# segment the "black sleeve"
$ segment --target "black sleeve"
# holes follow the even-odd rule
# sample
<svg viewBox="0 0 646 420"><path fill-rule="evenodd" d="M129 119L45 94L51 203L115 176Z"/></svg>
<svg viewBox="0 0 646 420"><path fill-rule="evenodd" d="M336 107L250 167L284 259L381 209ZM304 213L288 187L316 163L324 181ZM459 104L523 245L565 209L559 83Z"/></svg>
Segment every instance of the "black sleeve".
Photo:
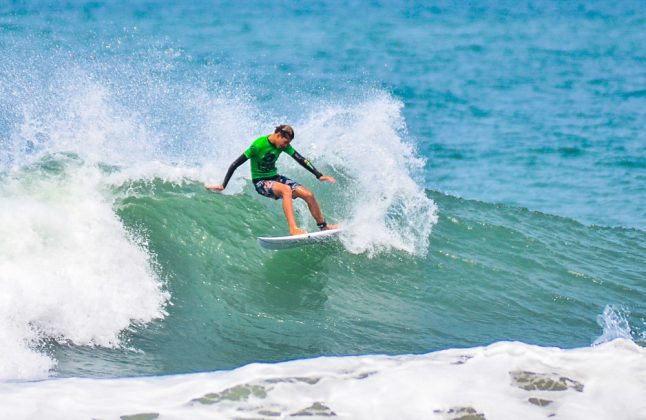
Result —
<svg viewBox="0 0 646 420"><path fill-rule="evenodd" d="M243 154L242 154L231 164L227 172L224 180L222 185L225 189L234 172L238 167L248 160L248 158Z"/></svg>
<svg viewBox="0 0 646 420"><path fill-rule="evenodd" d="M309 160L305 158L297 152L295 151L293 158L302 166L310 172L315 175L317 179L323 176L313 165Z"/></svg>

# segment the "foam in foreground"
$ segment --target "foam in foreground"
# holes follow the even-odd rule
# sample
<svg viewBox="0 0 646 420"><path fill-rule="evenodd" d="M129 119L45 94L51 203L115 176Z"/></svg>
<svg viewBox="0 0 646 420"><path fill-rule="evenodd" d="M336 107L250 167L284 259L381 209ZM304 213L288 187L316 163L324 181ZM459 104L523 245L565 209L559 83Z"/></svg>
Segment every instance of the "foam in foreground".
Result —
<svg viewBox="0 0 646 420"><path fill-rule="evenodd" d="M273 364L251 364L232 371L171 376L106 380L90 379L59 379L22 383L5 383L0 385L0 418L117 418L126 419L185 418L298 418L335 417L357 419L429 419L541 419L552 417L563 419L646 419L646 350L629 340L619 339L594 347L569 350L533 346L521 343L500 342L486 347L447 350L423 355L399 356L369 356L313 359Z"/></svg>

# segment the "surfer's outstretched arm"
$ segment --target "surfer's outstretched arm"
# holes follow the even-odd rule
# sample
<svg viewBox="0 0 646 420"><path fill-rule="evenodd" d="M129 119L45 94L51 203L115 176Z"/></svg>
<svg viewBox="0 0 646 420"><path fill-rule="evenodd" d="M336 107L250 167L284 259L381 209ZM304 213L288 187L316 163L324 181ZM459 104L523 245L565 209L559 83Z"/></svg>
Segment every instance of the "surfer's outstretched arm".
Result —
<svg viewBox="0 0 646 420"><path fill-rule="evenodd" d="M224 180L222 184L213 186L207 186L206 188L213 191L221 191L225 189L231 177L237 168L249 159L243 153L231 164L227 172Z"/></svg>
<svg viewBox="0 0 646 420"><path fill-rule="evenodd" d="M325 176L317 170L309 160L301 155L296 151L294 151L293 158L295 160L303 167L314 175L318 179L321 181L336 182L334 178L330 176Z"/></svg>

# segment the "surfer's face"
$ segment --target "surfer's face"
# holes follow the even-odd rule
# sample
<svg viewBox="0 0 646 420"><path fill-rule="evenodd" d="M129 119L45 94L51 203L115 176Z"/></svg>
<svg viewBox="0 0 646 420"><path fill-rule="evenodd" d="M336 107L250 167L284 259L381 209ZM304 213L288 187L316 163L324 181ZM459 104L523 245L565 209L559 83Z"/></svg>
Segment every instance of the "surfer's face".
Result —
<svg viewBox="0 0 646 420"><path fill-rule="evenodd" d="M274 133L273 138L271 139L273 144L278 148L285 148L290 144L290 140L285 137L280 133Z"/></svg>

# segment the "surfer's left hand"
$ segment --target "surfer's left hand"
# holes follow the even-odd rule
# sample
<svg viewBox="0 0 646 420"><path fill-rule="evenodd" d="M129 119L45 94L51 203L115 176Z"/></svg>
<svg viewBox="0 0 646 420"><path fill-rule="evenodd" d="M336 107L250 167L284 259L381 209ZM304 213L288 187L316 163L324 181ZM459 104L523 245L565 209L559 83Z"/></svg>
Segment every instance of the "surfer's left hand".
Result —
<svg viewBox="0 0 646 420"><path fill-rule="evenodd" d="M213 191L223 191L224 189L225 188L221 185L217 185L213 186L206 186L207 189Z"/></svg>
<svg viewBox="0 0 646 420"><path fill-rule="evenodd" d="M333 183L336 183L336 179L334 177L330 176L321 176L319 179L319 181L325 181Z"/></svg>

